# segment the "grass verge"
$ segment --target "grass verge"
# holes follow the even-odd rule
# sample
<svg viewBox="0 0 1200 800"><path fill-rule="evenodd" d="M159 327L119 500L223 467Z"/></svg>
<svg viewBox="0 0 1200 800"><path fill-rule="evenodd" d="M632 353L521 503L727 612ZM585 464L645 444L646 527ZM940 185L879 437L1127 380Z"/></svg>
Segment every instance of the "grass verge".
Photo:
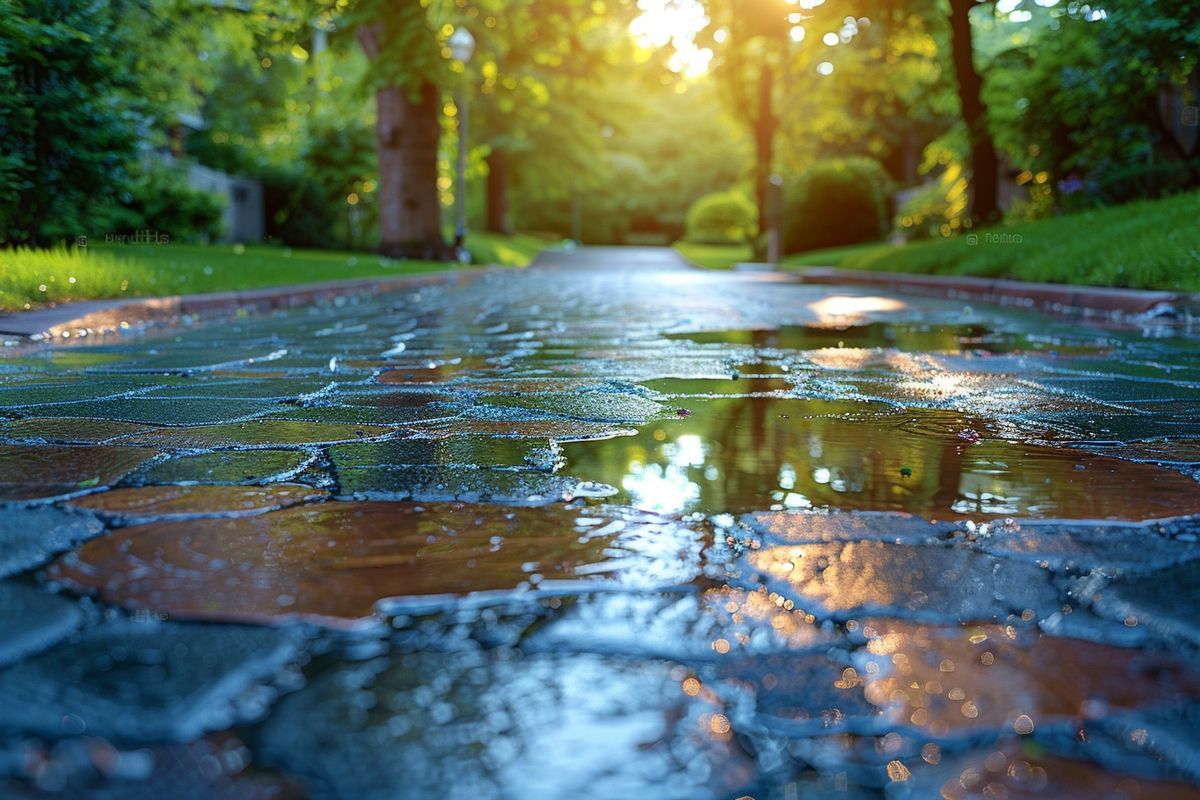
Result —
<svg viewBox="0 0 1200 800"><path fill-rule="evenodd" d="M1200 292L1200 192L1158 200L1146 201L1009 226L983 229L954 239L914 243L898 248L886 246L848 256L839 263L842 268L898 272L966 275L1069 284Z"/></svg>
<svg viewBox="0 0 1200 800"><path fill-rule="evenodd" d="M425 261L396 261L375 254L295 249L265 246L150 244L144 245L93 245L83 250L72 248L35 249L21 248L0 251L0 310L15 310L74 300L163 295L249 289L324 281L432 273L458 268L456 264ZM527 265L537 251L546 246L545 240L525 235L506 237L477 233L468 242L475 263L517 267Z"/></svg>
<svg viewBox="0 0 1200 800"><path fill-rule="evenodd" d="M823 266L876 271L1006 278L1038 282L1179 291L1200 291L1200 192L1196 192L1158 200L1144 201L1026 223L981 229L952 239L915 242L901 246L884 243L870 243L790 255L784 259L784 268ZM746 249L681 243L675 246L691 260L711 268L726 268L749 257Z"/></svg>

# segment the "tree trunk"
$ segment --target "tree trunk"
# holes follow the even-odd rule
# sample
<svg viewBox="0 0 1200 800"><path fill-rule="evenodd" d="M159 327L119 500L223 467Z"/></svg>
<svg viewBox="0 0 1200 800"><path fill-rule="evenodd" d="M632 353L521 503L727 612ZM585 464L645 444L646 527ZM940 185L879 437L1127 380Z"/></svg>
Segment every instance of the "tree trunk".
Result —
<svg viewBox="0 0 1200 800"><path fill-rule="evenodd" d="M486 229L491 232L507 235L513 233L510 215L509 196L509 161L507 151L499 147L493 147L486 160L488 168L487 185L487 212Z"/></svg>
<svg viewBox="0 0 1200 800"><path fill-rule="evenodd" d="M754 121L755 159L755 200L758 212L758 235L754 244L755 258L762 257L766 247L765 236L768 232L770 224L768 217L768 194L773 162L774 140L779 123L773 108L774 73L770 65L764 62L760 69L758 84L757 116Z"/></svg>
<svg viewBox="0 0 1200 800"><path fill-rule="evenodd" d="M377 111L377 147L379 182L378 196L380 237L379 252L389 257L434 260L450 260L454 255L442 236L440 204L437 191L438 168L437 161L440 132L441 95L437 85L423 80L418 87L382 86L376 91ZM359 39L369 59L374 63L380 52L380 27L373 25L363 25L358 32Z"/></svg>
<svg viewBox="0 0 1200 800"><path fill-rule="evenodd" d="M952 55L964 121L968 130L971 150L972 190L972 219L978 222L992 221L999 216L998 200L999 168L996 148L987 123L987 108L981 97L982 80L974 65L972 33L970 26L969 13L976 0L950 0L950 26Z"/></svg>

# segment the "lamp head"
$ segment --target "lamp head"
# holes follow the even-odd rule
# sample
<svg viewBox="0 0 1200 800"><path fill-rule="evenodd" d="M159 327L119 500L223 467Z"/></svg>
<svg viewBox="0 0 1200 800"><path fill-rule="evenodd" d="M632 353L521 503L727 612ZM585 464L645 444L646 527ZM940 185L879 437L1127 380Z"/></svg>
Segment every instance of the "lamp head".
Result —
<svg viewBox="0 0 1200 800"><path fill-rule="evenodd" d="M457 60L464 62L469 62L474 53L475 47L475 40L472 34L464 27L458 27L449 38L448 43L452 56Z"/></svg>

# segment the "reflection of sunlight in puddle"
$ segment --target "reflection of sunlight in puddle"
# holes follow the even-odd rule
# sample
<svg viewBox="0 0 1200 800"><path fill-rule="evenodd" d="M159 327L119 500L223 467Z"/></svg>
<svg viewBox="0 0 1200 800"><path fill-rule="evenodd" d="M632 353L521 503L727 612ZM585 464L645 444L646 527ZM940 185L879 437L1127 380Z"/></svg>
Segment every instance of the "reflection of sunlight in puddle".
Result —
<svg viewBox="0 0 1200 800"><path fill-rule="evenodd" d="M720 468L714 464L708 464L709 447L699 435L687 434L661 445L660 452L666 463L645 463L639 458L631 461L620 484L636 508L662 513L676 513L691 510L699 504L703 486L689 477L689 470L702 469L703 481L711 483L721 478ZM780 466L776 489L769 494L776 502L769 506L772 510L813 508L813 502L802 493L793 490L798 479L796 470L787 463ZM659 429L654 432L654 440L661 441L665 440L665 432ZM844 487L835 490L845 491Z"/></svg>
<svg viewBox="0 0 1200 800"><path fill-rule="evenodd" d="M688 468L705 466L706 447L698 435L681 435L673 442L662 445L661 452L667 460L666 464L643 464L638 461L631 462L627 473L622 481L622 488L629 493L637 507L662 513L682 512L699 500L701 487L689 479ZM710 467L705 476L709 479L709 473L715 471L716 467Z"/></svg>
<svg viewBox="0 0 1200 800"><path fill-rule="evenodd" d="M933 518L990 516L1154 518L1179 514L1180 498L1196 496L1191 478L1158 467L1011 441L988 432L977 420L959 411L913 408L894 413L871 405L787 398L724 396L687 401L688 416L656 422L631 436L563 444L564 469L574 478L592 480L620 488L617 502L660 513L733 512L820 508L904 511ZM1141 490L1133 501L1120 489L1136 479Z"/></svg>
<svg viewBox="0 0 1200 800"><path fill-rule="evenodd" d="M850 324L859 321L872 312L903 310L907 305L898 299L873 296L861 297L834 295L809 304L809 309L818 315L820 323Z"/></svg>
<svg viewBox="0 0 1200 800"><path fill-rule="evenodd" d="M988 492L961 491L963 496L952 504L952 510L958 513L967 514L975 513L998 514L1017 514L1023 511L1019 498L993 494ZM1036 513L1041 510L1039 506L1033 505L1023 510L1032 513Z"/></svg>
<svg viewBox="0 0 1200 800"><path fill-rule="evenodd" d="M923 375L918 378L900 381L898 385L900 389L916 395L938 397L972 395L976 390L971 387L964 386L964 375L952 373L936 373Z"/></svg>
<svg viewBox="0 0 1200 800"><path fill-rule="evenodd" d="M959 498L952 504L952 511L967 514L977 513L998 514L1038 513L1042 507L1036 503L1023 502L1023 498L1013 490L1021 489L1009 478L1009 466L1004 462L981 459L974 463L973 471L961 477L958 489Z"/></svg>
<svg viewBox="0 0 1200 800"><path fill-rule="evenodd" d="M812 508L812 503L808 498L801 494L794 492L776 492L774 495L775 499L780 500L782 506L788 509ZM771 510L780 510L773 506Z"/></svg>

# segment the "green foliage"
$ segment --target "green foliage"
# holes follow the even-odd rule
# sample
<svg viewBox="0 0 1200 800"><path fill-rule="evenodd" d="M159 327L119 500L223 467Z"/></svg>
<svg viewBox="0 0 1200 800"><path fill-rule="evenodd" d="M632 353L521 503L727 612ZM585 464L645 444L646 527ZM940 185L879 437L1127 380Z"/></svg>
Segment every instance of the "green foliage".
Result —
<svg viewBox="0 0 1200 800"><path fill-rule="evenodd" d="M818 163L799 176L790 187L785 187L783 231L784 252L791 253L874 240L886 234L888 199L894 184L878 162L861 156Z"/></svg>
<svg viewBox="0 0 1200 800"><path fill-rule="evenodd" d="M948 188L942 180L935 180L922 185L908 192L898 206L895 221L896 227L910 239L935 238L949 234L949 223L954 217L951 211L951 201L948 196L948 191L952 191L953 184Z"/></svg>
<svg viewBox="0 0 1200 800"><path fill-rule="evenodd" d="M127 234L140 230L151 230L168 236L175 242L200 241L206 242L217 238L221 235L224 199L217 195L189 187L182 168L163 165L137 167L117 200L116 206L103 211L98 208L94 213L98 217L102 214L107 217L106 233Z"/></svg>
<svg viewBox="0 0 1200 800"><path fill-rule="evenodd" d="M1200 227L1194 224L1200 216L1200 193L1195 192L1165 199L1144 201L999 228L980 229L949 240L913 243L902 247L885 246L846 257L841 264L844 268L916 273L959 274L1062 283L1185 291L1200 291Z"/></svg>
<svg viewBox="0 0 1200 800"><path fill-rule="evenodd" d="M692 205L687 214L687 238L689 242L715 244L744 242L757 231L758 217L754 204L740 191L735 189L707 194Z"/></svg>
<svg viewBox="0 0 1200 800"><path fill-rule="evenodd" d="M132 80L121 59L134 48L121 16L130 3L69 3L52 0L0 1L0 142L4 143L0 169L4 188L0 192L0 241L44 244L86 232L90 205L114 196L125 162L133 152L136 115L123 100Z"/></svg>
<svg viewBox="0 0 1200 800"><path fill-rule="evenodd" d="M803 22L808 35L792 48L788 73L781 98L781 133L777 168L784 174L798 172L818 159L837 156L865 155L878 160L896 180L907 183L915 179L912 155L949 129L959 118L959 105L949 61L950 49L945 9L937 0L908 0L902 3L823 3L805 14L816 16ZM838 31L847 15L866 16L871 23L849 41L830 48L820 38L823 31ZM819 62L828 62L833 73L825 76L816 71Z"/></svg>
<svg viewBox="0 0 1200 800"><path fill-rule="evenodd" d="M585 243L621 243L638 236L665 244L684 236L687 211L695 199L736 184L743 178L749 156L747 143L728 116L714 112L717 101L710 87L669 85L644 80L655 65L641 68L628 67L629 79L592 86L587 101L557 110L564 114L587 114L589 108L602 110L610 117L578 122L556 134L552 128L531 135L538 148L520 153L513 160L518 174L513 197L514 218L519 229L553 232L561 236L571 235L571 191L577 191ZM575 126L584 131L584 139L569 141ZM574 167L580 159L588 165Z"/></svg>
<svg viewBox="0 0 1200 800"><path fill-rule="evenodd" d="M322 214L328 218L330 239L336 246L367 249L374 246L378 238L378 184L374 151L374 132L364 120L352 117L334 122L327 119L310 123L306 146L301 158L301 170L320 186Z"/></svg>
<svg viewBox="0 0 1200 800"><path fill-rule="evenodd" d="M965 165L969 152L965 126L958 123L926 146L918 172L926 177L926 182L900 195L893 226L908 239L945 238L970 227L968 170Z"/></svg>
<svg viewBox="0 0 1200 800"><path fill-rule="evenodd" d="M995 56L986 87L997 139L1014 164L1044 178L1061 207L1070 210L1169 194L1200 184L1200 160L1186 161L1162 122L1158 105L1159 89L1184 82L1200 61L1200 5L1188 0L1139 0L1106 8L1100 19L1086 6L1049 10L1053 23L1039 26L1027 42ZM1021 26L1010 24L996 33L1007 37Z"/></svg>
<svg viewBox="0 0 1200 800"><path fill-rule="evenodd" d="M301 169L282 167L270 167L256 176L262 181L267 240L295 247L332 248L338 245L336 231L340 222L337 208L330 203L325 189L318 179Z"/></svg>

